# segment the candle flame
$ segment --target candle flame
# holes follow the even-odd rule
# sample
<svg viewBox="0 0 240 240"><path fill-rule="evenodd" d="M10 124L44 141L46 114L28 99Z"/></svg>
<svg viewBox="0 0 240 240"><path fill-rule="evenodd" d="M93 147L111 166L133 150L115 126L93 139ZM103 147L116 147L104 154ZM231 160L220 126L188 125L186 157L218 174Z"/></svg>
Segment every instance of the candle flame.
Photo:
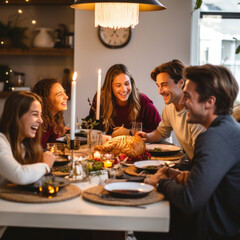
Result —
<svg viewBox="0 0 240 240"><path fill-rule="evenodd" d="M98 72L98 74L101 74L101 69L99 69Z"/></svg>
<svg viewBox="0 0 240 240"><path fill-rule="evenodd" d="M73 79L71 80L76 81L77 77L77 72L74 72Z"/></svg>

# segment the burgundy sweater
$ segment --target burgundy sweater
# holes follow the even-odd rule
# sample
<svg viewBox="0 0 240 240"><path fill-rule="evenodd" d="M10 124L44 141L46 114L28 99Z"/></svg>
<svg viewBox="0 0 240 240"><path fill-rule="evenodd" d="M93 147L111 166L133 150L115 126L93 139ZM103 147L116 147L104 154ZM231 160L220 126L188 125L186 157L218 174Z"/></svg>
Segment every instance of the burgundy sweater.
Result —
<svg viewBox="0 0 240 240"><path fill-rule="evenodd" d="M159 114L157 109L156 108L153 104L152 100L149 99L145 94L141 93L139 95L140 99L140 103L141 107L139 115L136 121L141 122L142 122L144 132L150 132L156 129L159 124L161 120L160 114ZM131 127L131 123L128 119L128 118L130 111L129 106L126 106L122 107L118 105L115 109L116 113L116 117L113 119L116 126L122 126L124 123L124 127L128 128L129 130ZM104 126L102 123L102 118L99 125L95 128L104 131ZM89 116L85 119L89 119L90 117L95 119L95 112L91 110ZM107 133L107 134L111 134L113 130L111 128ZM93 104L94 106L94 101Z"/></svg>

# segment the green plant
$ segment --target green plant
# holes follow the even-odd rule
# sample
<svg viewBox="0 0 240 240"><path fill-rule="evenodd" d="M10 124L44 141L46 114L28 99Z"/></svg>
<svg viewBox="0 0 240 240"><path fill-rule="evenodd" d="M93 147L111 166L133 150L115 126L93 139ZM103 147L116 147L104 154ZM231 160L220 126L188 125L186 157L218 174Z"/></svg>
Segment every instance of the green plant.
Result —
<svg viewBox="0 0 240 240"><path fill-rule="evenodd" d="M11 21L6 24L0 22L0 38L1 44L0 46L6 48L15 48L28 49L27 45L24 42L25 39L27 39L25 33L28 28L26 27L22 27L13 25L12 22L13 21Z"/></svg>
<svg viewBox="0 0 240 240"><path fill-rule="evenodd" d="M194 8L194 11L198 9L200 9L201 6L203 2L201 1L203 0L196 0ZM236 54L239 54L240 52L240 46L239 44L235 51ZM232 38L235 39L236 42L240 41L236 38ZM240 2L237 4L240 5Z"/></svg>

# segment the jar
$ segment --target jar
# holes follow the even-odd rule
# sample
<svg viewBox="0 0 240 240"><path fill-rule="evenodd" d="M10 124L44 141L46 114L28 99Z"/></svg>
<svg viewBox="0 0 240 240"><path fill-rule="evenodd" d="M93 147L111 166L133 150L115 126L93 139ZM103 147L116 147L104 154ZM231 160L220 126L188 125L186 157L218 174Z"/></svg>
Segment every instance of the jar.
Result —
<svg viewBox="0 0 240 240"><path fill-rule="evenodd" d="M25 74L23 73L18 72L14 72L14 86L21 87L19 86L24 86L25 84Z"/></svg>

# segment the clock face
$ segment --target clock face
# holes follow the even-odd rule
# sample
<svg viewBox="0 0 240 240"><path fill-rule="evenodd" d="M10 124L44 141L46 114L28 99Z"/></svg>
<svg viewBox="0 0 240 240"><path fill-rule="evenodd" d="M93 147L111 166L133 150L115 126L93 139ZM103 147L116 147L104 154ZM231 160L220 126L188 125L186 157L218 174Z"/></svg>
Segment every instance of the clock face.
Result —
<svg viewBox="0 0 240 240"><path fill-rule="evenodd" d="M104 45L105 46L109 48L120 48L125 46L129 43L131 36L131 29L130 27L128 28L112 29L112 28L99 27L98 31L98 35L101 41Z"/></svg>

